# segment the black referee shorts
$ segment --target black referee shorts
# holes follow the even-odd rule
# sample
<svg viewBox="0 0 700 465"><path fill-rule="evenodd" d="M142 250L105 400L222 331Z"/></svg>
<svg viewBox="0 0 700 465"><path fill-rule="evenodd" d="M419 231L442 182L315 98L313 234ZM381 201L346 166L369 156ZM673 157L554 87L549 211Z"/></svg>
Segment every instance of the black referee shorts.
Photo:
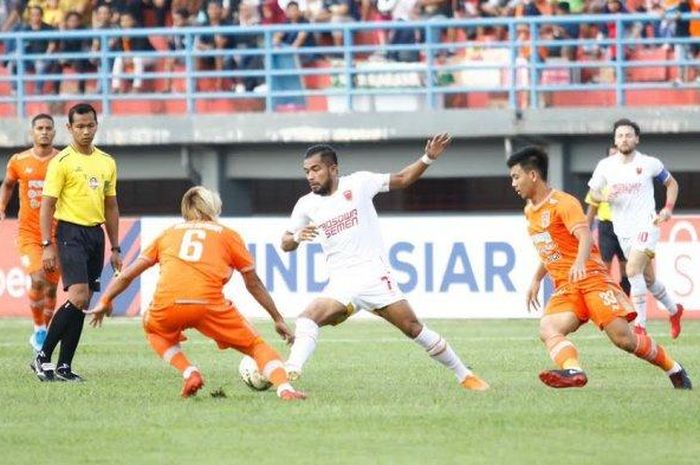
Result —
<svg viewBox="0 0 700 465"><path fill-rule="evenodd" d="M61 270L61 275L64 292L73 284L88 284L90 289L96 292L100 291L100 277L103 269L105 240L102 225L92 226L84 226L59 220L56 232L56 239Z"/></svg>
<svg viewBox="0 0 700 465"><path fill-rule="evenodd" d="M626 261L626 259L619 243L619 241L613 229L613 225L611 221L599 221L598 226L598 239L601 256L604 262L608 263L612 261L615 256L619 259L617 260Z"/></svg>

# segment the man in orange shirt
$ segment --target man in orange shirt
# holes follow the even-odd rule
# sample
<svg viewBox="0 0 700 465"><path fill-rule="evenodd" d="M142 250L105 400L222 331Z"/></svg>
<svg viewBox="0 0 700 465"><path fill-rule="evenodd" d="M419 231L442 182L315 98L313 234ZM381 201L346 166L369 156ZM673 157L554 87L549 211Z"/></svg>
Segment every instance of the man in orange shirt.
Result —
<svg viewBox="0 0 700 465"><path fill-rule="evenodd" d="M0 220L4 220L6 208L16 185L19 184L19 194L20 204L18 217L19 228L17 241L21 263L31 279L31 286L28 294L34 326L34 331L29 341L35 351L39 351L46 337L48 325L52 317L56 303L56 290L59 278L58 271L47 273L43 271L41 237L39 225L39 210L43 186L48 163L59 151L52 146L55 135L54 119L48 114L39 114L32 119L31 125L32 147L11 157L6 169L6 174L0 190Z"/></svg>
<svg viewBox="0 0 700 465"><path fill-rule="evenodd" d="M276 332L287 341L291 343L292 335L271 297L256 273L253 260L240 236L234 231L217 222L221 209L221 201L218 195L202 187L194 187L186 192L182 199L181 210L185 221L166 230L125 270L111 282L97 306L85 313L94 315L91 324L99 327L104 316L111 312L111 303L136 277L155 264L160 264L160 274L153 300L143 319L144 327L149 342L156 353L180 371L184 378L182 397L193 396L204 384L198 368L190 363L180 348L184 329L194 328L215 341L220 349L233 348L255 359L261 372L277 389L278 396L284 400L302 400L307 396L291 387L281 358L223 295L223 288L235 270L241 273L247 289L256 300L274 319Z"/></svg>
<svg viewBox="0 0 700 465"><path fill-rule="evenodd" d="M534 277L527 295L528 310L532 307L539 309L538 295L541 281L548 273L554 282L555 291L544 310L544 315L540 321L540 337L559 369L541 372L539 376L542 382L554 388L583 387L587 382L587 378L579 363L577 349L566 336L573 332L590 319L605 333L616 346L665 370L675 389L692 389L692 384L684 368L672 359L663 348L647 335L633 333L629 324L636 316L632 304L608 273L596 246L592 244L592 236L580 203L571 195L551 188L547 183L548 156L541 148L527 147L512 155L507 161L513 188L526 201L525 214L528 221L528 231L539 254L541 263Z"/></svg>

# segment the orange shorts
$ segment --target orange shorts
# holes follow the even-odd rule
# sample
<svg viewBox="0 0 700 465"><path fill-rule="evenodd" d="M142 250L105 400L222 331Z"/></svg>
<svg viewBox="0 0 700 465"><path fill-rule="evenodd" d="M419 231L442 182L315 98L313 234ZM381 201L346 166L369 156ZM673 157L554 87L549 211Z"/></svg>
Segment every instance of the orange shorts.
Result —
<svg viewBox="0 0 700 465"><path fill-rule="evenodd" d="M28 274L32 274L43 270L43 260L42 262L43 249L40 242L35 239L24 239L20 237L18 240L18 246L21 264ZM60 276L58 270L50 273L45 273L45 277L48 282L54 284L58 284Z"/></svg>
<svg viewBox="0 0 700 465"><path fill-rule="evenodd" d="M636 318L636 313L631 302L618 285L609 278L601 275L593 275L575 283L566 283L558 288L550 299L544 311L545 315L566 312L573 312L581 322L587 322L590 318L601 330L617 317L632 321Z"/></svg>
<svg viewBox="0 0 700 465"><path fill-rule="evenodd" d="M227 302L223 304L175 304L164 308L150 309L144 314L143 321L144 330L148 334L155 334L165 339L174 345L187 339L182 333L185 329L194 328L204 335L214 340L220 349L233 348L240 351L258 343L263 340L260 335L236 309L231 303Z"/></svg>

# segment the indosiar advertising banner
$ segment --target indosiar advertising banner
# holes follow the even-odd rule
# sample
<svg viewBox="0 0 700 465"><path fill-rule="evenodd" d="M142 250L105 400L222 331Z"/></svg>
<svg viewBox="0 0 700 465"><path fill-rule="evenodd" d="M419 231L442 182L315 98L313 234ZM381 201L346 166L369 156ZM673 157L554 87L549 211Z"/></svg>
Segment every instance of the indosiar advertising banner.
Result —
<svg viewBox="0 0 700 465"><path fill-rule="evenodd" d="M528 313L525 307L525 295L539 261L528 235L522 215L446 216L425 215L393 217L385 216L380 219L386 255L393 270L393 279L421 318L516 318L539 317L541 312ZM296 252L286 253L280 249L280 239L288 224L288 218L225 218L220 221L241 234L256 262L256 269L283 314L289 317L298 315L312 299L322 295L327 279L324 256L319 242L303 243ZM655 259L657 274L673 297L685 306L689 318L700 317L700 216L678 216L663 225ZM15 246L16 221L6 220L0 224L0 316L30 316L26 297L30 279L23 271ZM164 229L181 220L175 218L122 219L120 226L120 238L125 263L129 263ZM147 309L158 278L158 265L145 272L116 302L114 314L118 316L136 315ZM234 275L224 292L247 317L266 316L264 312L247 292L238 273ZM668 314L656 306L650 296L650 316L666 318ZM546 278L541 288L540 301L546 301L552 290ZM102 279L103 289L114 274L106 261Z"/></svg>

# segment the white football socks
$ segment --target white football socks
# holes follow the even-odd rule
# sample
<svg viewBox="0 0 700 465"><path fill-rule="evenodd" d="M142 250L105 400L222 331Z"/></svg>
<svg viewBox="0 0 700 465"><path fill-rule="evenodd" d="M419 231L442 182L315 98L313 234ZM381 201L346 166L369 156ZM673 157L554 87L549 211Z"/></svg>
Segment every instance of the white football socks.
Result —
<svg viewBox="0 0 700 465"><path fill-rule="evenodd" d="M640 273L633 276L629 276L628 279L630 283L630 293L632 302L637 313L637 317L635 321L635 324L642 327L646 327L647 318L646 301L646 295L647 289L644 276Z"/></svg>
<svg viewBox="0 0 700 465"><path fill-rule="evenodd" d="M656 280L648 287L649 292L651 292L656 300L662 303L669 313L673 316L677 311L677 305L670 296L665 287L660 281Z"/></svg>
<svg viewBox="0 0 700 465"><path fill-rule="evenodd" d="M424 325L420 333L414 340L418 345L425 349L432 358L443 365L452 370L459 382L463 381L466 377L472 374L471 370L467 368L450 346L441 336Z"/></svg>
<svg viewBox="0 0 700 465"><path fill-rule="evenodd" d="M317 324L311 319L305 317L301 317L296 320L295 340L291 348L289 356L286 364L286 368L288 372L292 371L301 372L303 367L315 350L318 338L319 328Z"/></svg>

